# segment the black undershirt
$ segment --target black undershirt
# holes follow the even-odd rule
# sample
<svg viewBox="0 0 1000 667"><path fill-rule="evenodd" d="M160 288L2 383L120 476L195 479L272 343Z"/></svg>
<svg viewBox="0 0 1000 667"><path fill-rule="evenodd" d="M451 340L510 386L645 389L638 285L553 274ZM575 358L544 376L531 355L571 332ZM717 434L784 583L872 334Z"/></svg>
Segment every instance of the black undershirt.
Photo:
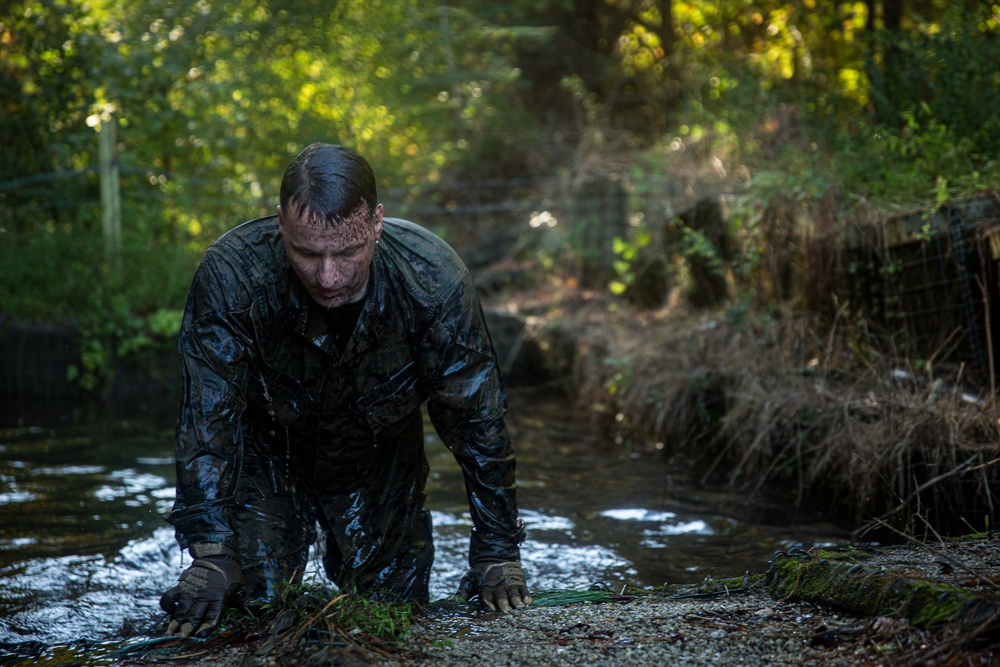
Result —
<svg viewBox="0 0 1000 667"><path fill-rule="evenodd" d="M367 294L357 302L345 304L339 307L330 309L321 309L335 347L339 353L343 352L353 332L367 298Z"/></svg>

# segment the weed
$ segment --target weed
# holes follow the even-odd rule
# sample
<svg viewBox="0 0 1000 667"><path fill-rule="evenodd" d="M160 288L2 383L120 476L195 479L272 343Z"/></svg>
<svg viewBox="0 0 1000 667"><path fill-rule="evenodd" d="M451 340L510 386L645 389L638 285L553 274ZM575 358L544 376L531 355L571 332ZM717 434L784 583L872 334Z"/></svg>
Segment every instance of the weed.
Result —
<svg viewBox="0 0 1000 667"><path fill-rule="evenodd" d="M990 528L989 529L990 521L990 517L988 514L984 516L984 529L980 531L974 528L965 517L960 517L960 520L969 528L971 537L975 539L981 539L985 540L989 538Z"/></svg>
<svg viewBox="0 0 1000 667"><path fill-rule="evenodd" d="M406 637L414 618L415 606L408 603L391 603L370 599L347 593L339 593L323 585L307 582L285 586L275 600L258 608L230 612L224 619L223 627L240 628L240 634L267 637L256 652L273 654L280 664L295 664L316 650L349 646L361 651L386 656L393 651L402 649L397 642Z"/></svg>

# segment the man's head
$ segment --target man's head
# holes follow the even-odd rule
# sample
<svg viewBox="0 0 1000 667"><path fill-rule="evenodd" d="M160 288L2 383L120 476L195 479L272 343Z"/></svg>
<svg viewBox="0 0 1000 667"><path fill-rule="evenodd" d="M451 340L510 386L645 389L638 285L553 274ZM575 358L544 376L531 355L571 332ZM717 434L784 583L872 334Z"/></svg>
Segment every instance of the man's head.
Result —
<svg viewBox="0 0 1000 667"><path fill-rule="evenodd" d="M367 161L357 153L341 146L318 143L304 149L286 169L280 189L280 204L277 208L279 228L291 266L314 301L324 308L333 308L360 300L366 292L374 246L382 232L382 207L378 202L374 175Z"/></svg>

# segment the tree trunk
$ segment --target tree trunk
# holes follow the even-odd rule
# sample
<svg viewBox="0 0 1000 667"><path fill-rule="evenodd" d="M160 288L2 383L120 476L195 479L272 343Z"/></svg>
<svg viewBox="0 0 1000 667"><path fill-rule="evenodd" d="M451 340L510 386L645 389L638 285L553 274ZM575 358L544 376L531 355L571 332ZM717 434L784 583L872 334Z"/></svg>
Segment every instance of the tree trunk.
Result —
<svg viewBox="0 0 1000 667"><path fill-rule="evenodd" d="M661 18L661 25L657 33L663 50L663 58L668 63L667 67L669 68L670 57L673 53L675 47L674 26L672 11L672 0L660 0L659 4L659 11Z"/></svg>

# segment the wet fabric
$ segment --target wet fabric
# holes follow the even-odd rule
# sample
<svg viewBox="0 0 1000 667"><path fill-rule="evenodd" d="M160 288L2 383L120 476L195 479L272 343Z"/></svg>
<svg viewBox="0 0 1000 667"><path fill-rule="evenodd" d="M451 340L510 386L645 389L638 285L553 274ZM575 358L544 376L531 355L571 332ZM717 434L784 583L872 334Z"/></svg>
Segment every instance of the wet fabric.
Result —
<svg viewBox="0 0 1000 667"><path fill-rule="evenodd" d="M238 550L254 586L254 595L268 596L275 582L300 574L316 520L326 533L325 569L338 586L408 599L425 599L433 550L429 516L424 507L424 487L428 473L420 408L425 403L432 424L463 470L474 528L470 540L470 564L483 560L518 561L523 530L517 519L514 454L505 421L506 399L496 357L470 275L452 249L427 230L403 220L385 219L372 264L369 291L350 340L339 350L322 311L308 296L287 262L274 216L251 221L227 233L209 248L193 280L179 340L182 369L181 406L177 431L177 499L168 517L182 546L200 542L224 543Z"/></svg>

